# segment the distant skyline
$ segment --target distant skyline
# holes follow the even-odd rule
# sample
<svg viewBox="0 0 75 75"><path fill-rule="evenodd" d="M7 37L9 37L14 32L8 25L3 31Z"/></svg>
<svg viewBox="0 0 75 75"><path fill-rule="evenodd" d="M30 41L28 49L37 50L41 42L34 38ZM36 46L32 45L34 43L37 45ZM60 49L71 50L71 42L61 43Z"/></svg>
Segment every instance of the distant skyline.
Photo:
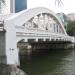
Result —
<svg viewBox="0 0 75 75"><path fill-rule="evenodd" d="M58 7L58 5L55 5L55 0L27 0L27 5L28 9L38 7L44 7L48 8L56 13L62 12L66 14L73 13L75 13L75 0L62 0L63 4L62 3L61 7Z"/></svg>

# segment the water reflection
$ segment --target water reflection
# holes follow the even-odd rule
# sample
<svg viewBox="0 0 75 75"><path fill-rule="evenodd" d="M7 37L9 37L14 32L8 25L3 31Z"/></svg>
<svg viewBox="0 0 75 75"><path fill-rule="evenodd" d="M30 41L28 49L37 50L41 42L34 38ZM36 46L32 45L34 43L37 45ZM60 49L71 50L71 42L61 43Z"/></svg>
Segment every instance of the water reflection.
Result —
<svg viewBox="0 0 75 75"><path fill-rule="evenodd" d="M48 51L43 52L45 53L41 52L40 54L36 54L32 55L31 60L29 61L26 60L25 57L22 59L21 60L21 68L26 72L27 72L28 75L75 75L75 50L50 50Z"/></svg>

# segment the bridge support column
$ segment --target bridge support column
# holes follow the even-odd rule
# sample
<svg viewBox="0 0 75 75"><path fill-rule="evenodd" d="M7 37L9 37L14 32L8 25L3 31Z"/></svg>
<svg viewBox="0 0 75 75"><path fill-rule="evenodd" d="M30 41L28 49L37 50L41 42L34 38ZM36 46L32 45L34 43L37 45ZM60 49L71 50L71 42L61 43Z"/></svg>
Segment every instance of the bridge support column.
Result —
<svg viewBox="0 0 75 75"><path fill-rule="evenodd" d="M15 29L13 25L11 26L10 24L7 24L6 27L7 27L7 31L5 32L3 31L3 32L0 32L0 75L27 75L20 69L17 66L21 65L19 64L19 56L18 53L19 53L19 51L17 47L17 42L16 42L16 32ZM12 23L13 24L13 23ZM9 25L10 25L10 26ZM9 27L8 26L9 26Z"/></svg>
<svg viewBox="0 0 75 75"><path fill-rule="evenodd" d="M38 38L36 38L36 42L38 42Z"/></svg>
<svg viewBox="0 0 75 75"><path fill-rule="evenodd" d="M8 64L8 65L21 65L19 64L19 56L18 53L19 53L19 50L17 49L17 44L16 44L16 36L15 33L13 33L14 34L13 36L9 35L9 33L3 31L3 32L0 32L0 41L1 43L0 43L0 64ZM11 34L12 34L12 33ZM15 35L15 36L14 35Z"/></svg>
<svg viewBox="0 0 75 75"><path fill-rule="evenodd" d="M5 50L6 50L7 63L5 63L10 65L21 65L19 64L19 49L17 48L16 36L13 35L12 37L8 35L6 36L6 49ZM9 36L8 38L7 36ZM12 38L13 37L13 38Z"/></svg>
<svg viewBox="0 0 75 75"><path fill-rule="evenodd" d="M27 55L30 56L32 52L32 48L31 50L32 46L30 45L28 45L27 48Z"/></svg>
<svg viewBox="0 0 75 75"><path fill-rule="evenodd" d="M5 53L6 59L5 57L6 63L3 64L13 65L17 65L15 66L20 65L19 62L19 51L17 47L17 43L16 32L15 26L14 26L12 21L7 21L5 22L6 26L5 24L6 28L6 32L4 37L5 39Z"/></svg>

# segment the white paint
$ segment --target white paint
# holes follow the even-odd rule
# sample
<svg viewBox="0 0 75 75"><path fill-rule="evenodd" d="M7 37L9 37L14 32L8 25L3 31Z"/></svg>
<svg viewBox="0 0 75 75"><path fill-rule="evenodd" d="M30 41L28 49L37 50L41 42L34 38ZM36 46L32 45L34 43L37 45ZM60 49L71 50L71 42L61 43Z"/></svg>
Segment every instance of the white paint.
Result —
<svg viewBox="0 0 75 75"><path fill-rule="evenodd" d="M18 52L16 38L16 30L14 26L14 22L13 24L12 21L5 21L6 31L6 52L7 60L7 64L12 64L19 65L19 61Z"/></svg>

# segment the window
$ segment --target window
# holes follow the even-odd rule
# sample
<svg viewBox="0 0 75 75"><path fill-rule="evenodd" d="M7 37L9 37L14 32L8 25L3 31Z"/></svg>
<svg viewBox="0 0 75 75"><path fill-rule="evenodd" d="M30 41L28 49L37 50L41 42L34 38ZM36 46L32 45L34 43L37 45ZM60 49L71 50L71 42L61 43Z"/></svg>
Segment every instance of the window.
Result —
<svg viewBox="0 0 75 75"><path fill-rule="evenodd" d="M55 24L53 24L54 28L54 33L56 29Z"/></svg>
<svg viewBox="0 0 75 75"><path fill-rule="evenodd" d="M15 0L15 12L18 12L27 8L27 0Z"/></svg>
<svg viewBox="0 0 75 75"><path fill-rule="evenodd" d="M58 31L58 24L57 26L57 33Z"/></svg>

